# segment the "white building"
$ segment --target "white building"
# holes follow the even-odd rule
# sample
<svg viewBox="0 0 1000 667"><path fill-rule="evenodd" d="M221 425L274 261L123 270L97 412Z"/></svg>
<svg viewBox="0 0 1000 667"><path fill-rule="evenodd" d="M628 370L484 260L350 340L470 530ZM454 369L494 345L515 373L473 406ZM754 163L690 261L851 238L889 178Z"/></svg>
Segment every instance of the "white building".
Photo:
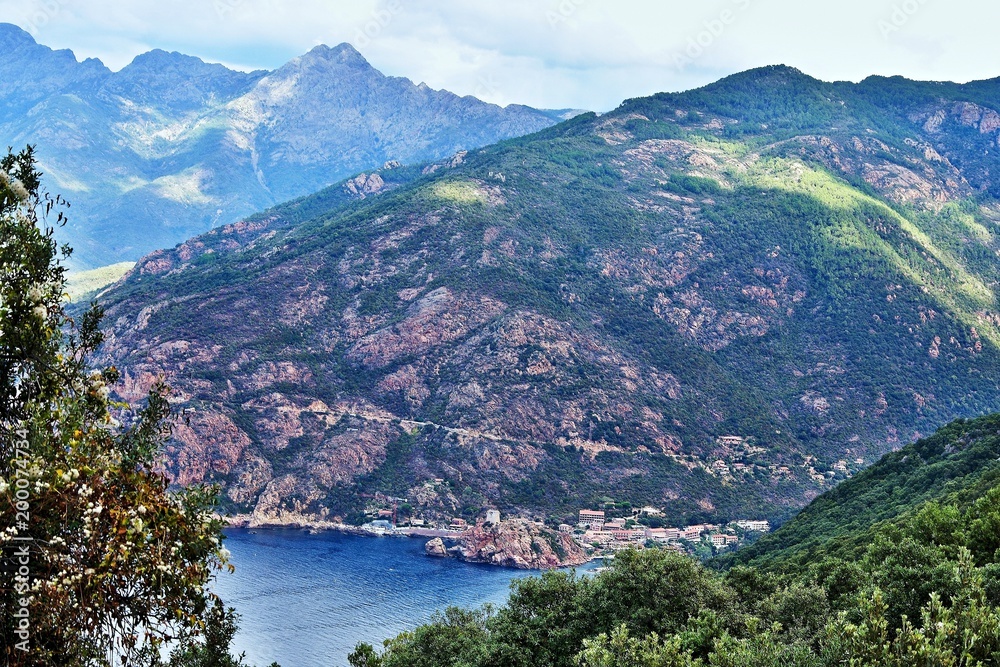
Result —
<svg viewBox="0 0 1000 667"><path fill-rule="evenodd" d="M735 524L744 530L752 532L770 532L770 525L768 521L764 520L739 520Z"/></svg>
<svg viewBox="0 0 1000 667"><path fill-rule="evenodd" d="M603 511L583 510L579 510L579 524L585 527L600 529L605 524L605 514Z"/></svg>

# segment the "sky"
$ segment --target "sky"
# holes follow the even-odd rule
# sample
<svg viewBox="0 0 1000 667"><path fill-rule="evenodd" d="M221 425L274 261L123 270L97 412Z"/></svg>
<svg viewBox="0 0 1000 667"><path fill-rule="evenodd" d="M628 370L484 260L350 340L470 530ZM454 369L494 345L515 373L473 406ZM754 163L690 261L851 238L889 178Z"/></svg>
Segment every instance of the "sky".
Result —
<svg viewBox="0 0 1000 667"><path fill-rule="evenodd" d="M180 52L241 69L274 69L318 44L352 43L379 71L500 104L520 103L543 108L614 109L623 99L702 86L734 72L771 64L788 64L824 80L860 80L872 74L901 75L917 79L966 81L1000 76L1000 41L994 37L1000 17L1000 3L987 0L534 0L0 0L0 21L18 24L46 46L72 49L79 59L95 56L117 71L137 55L154 48Z"/></svg>

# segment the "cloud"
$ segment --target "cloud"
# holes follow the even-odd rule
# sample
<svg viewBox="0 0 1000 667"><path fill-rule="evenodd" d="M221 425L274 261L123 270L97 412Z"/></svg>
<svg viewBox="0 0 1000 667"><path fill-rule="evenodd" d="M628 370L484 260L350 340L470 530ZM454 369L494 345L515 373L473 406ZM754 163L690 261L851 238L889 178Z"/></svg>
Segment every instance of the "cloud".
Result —
<svg viewBox="0 0 1000 667"><path fill-rule="evenodd" d="M612 108L625 98L702 85L729 73L767 64L787 63L823 79L858 80L872 74L902 74L911 78L965 80L998 76L1000 46L991 33L1000 15L1000 5L974 0L841 0L835 3L794 0L709 0L697 3L669 0L425 0L0 0L0 18L31 29L39 41L55 48L72 48L79 57L98 57L115 70L150 48L176 50L247 69L275 68L319 43L352 42L382 72L504 104L515 102L545 107Z"/></svg>

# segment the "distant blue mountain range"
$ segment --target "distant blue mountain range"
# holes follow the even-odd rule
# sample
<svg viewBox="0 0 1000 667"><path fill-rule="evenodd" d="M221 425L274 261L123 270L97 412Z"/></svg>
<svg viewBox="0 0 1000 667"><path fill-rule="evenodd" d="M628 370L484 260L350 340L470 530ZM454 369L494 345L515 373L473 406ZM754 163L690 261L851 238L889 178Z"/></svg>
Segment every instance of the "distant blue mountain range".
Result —
<svg viewBox="0 0 1000 667"><path fill-rule="evenodd" d="M73 205L70 223L59 235L75 248L73 266L81 269L134 259L156 248L168 247L204 231L389 162L411 163L432 160L545 128L573 114L565 111L543 111L513 104L505 108L379 73L351 45L319 46L274 71L239 72L186 55L155 50L141 55L117 73L95 58L78 62L71 50L52 51L12 24L0 25L0 141L15 147L35 143L50 189L65 194Z"/></svg>

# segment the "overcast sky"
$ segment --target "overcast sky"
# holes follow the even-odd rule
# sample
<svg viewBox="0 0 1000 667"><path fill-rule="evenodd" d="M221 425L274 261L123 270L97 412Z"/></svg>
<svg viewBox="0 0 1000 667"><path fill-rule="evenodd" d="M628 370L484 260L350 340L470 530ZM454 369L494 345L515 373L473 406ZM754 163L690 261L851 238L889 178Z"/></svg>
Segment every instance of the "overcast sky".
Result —
<svg viewBox="0 0 1000 667"><path fill-rule="evenodd" d="M870 74L901 74L912 78L965 81L1000 76L1000 39L996 39L1000 4L991 0L516 0L0 0L0 20L20 25L49 47L73 49L78 58L96 57L118 70L137 54L155 48L182 52L243 69L273 69L318 44L352 43L380 71L501 104L520 103L549 108L612 109L626 98L696 87L737 71L769 64L788 64L825 80L859 80Z"/></svg>

